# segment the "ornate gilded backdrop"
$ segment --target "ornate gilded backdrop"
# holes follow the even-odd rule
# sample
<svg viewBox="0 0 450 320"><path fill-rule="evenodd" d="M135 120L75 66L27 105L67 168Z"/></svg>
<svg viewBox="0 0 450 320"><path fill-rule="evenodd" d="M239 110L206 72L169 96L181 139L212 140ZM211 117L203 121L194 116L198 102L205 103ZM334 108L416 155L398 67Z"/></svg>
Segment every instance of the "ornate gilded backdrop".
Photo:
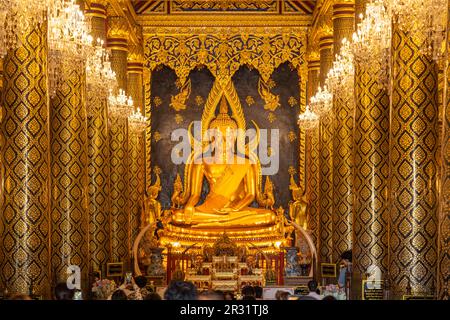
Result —
<svg viewBox="0 0 450 320"><path fill-rule="evenodd" d="M290 64L286 63L278 67L269 80L270 92L266 92L260 88L261 79L257 71L244 66L237 71L232 79L242 106L247 124L249 125L253 119L261 129L279 130L279 158L280 162L278 174L270 177L275 185L276 208L281 205L286 209L288 203L291 199L289 188L289 167L298 167L298 159L299 131L296 122L291 120L297 118L299 94L298 87L285 84L298 83L298 76L296 71ZM152 102L154 106L152 110L152 142L151 153L152 165L160 167L162 171L161 177L162 191L159 198L164 208L169 206L174 182L177 174L183 177L184 165L175 165L170 161L172 152L179 141L171 141L171 133L178 128L187 128L192 121L200 121L206 100L213 86L214 78L205 67L196 68L190 75L187 81L190 89L186 91L187 98L184 103L185 109L173 104L174 98L182 94L184 89L173 71L166 67L161 67L153 72L152 81ZM265 94L272 94L280 103L271 105L275 110L264 109L266 105ZM275 152L275 146L271 147L270 134L269 130L269 152ZM208 188L205 182L204 191Z"/></svg>
<svg viewBox="0 0 450 320"><path fill-rule="evenodd" d="M193 88L188 79L190 72L199 66L204 66L221 85L226 85L241 66L246 65L258 71L262 82L258 87L264 96L266 109L272 112L267 116L270 122L276 121L275 113L277 96L271 93L271 76L274 71L281 63L289 61L293 71L299 75L297 79L297 93L302 81L306 84L306 65L304 61L304 53L305 33L292 33L287 29L276 29L274 33L242 34L227 33L221 28L222 32L212 32L208 34L193 34L189 33L176 35L165 34L153 35L149 33L146 37L144 50L145 60L145 65L149 70L150 76L159 65L166 65L175 71L180 92L187 92L187 88ZM146 83L146 115L153 118L152 111L160 101L154 101L155 94L150 86ZM150 141L158 140L160 133L150 125L147 131L146 153L152 148ZM302 102L304 105L305 95L303 91L301 100L299 94L287 103L299 112ZM149 176L151 165L151 158L147 155L146 166L146 188L151 183ZM290 134L292 140L303 140L303 145L299 147L304 150L304 139L300 139L298 132L296 137ZM300 172L303 176L301 183L304 185L304 168L300 168ZM146 78L146 82L154 84L154 79ZM202 98L206 101L206 95ZM243 94L246 100L247 95Z"/></svg>
<svg viewBox="0 0 450 320"><path fill-rule="evenodd" d="M390 186L391 190L389 254L390 260L390 275L392 282L394 297L406 293L406 289L410 284L413 293L424 292L431 293L432 289L436 288L437 256L437 198L436 185L437 165L436 161L438 113L437 106L437 66L433 61L419 52L423 40L416 36L412 37L397 29L394 24L393 37L393 87L391 113L390 140Z"/></svg>
<svg viewBox="0 0 450 320"><path fill-rule="evenodd" d="M87 261L88 252L87 177L87 136L85 98L85 73L79 69L66 69L62 71L66 73L66 80L56 92L55 96L51 101L51 169L52 173L51 180L51 219L52 223L51 234L52 250L51 254L52 270L57 281L64 281L67 277L67 267L71 265L80 266L83 278L87 277L88 268Z"/></svg>
<svg viewBox="0 0 450 320"><path fill-rule="evenodd" d="M42 71L47 69L47 27L44 25L26 34L21 40L21 46L7 55L4 60L4 81L2 101L3 117L1 125L2 152L1 161L1 220L0 271L3 285L8 285L10 291L27 294L32 285L38 295L50 296L50 269L49 265L50 255L49 241L50 205L49 199L50 163L50 148L49 115L47 89L47 75Z"/></svg>

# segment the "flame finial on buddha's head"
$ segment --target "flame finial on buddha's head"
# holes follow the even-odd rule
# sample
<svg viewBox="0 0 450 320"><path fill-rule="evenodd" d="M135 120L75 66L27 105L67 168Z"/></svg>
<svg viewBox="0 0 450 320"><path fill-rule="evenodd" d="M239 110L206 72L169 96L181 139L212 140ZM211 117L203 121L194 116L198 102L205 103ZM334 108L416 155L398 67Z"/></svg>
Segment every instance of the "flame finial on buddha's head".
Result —
<svg viewBox="0 0 450 320"><path fill-rule="evenodd" d="M228 113L228 103L224 94L221 99L219 113L210 124L209 128L212 129L226 130L227 129L237 129L238 127L236 121L231 118Z"/></svg>

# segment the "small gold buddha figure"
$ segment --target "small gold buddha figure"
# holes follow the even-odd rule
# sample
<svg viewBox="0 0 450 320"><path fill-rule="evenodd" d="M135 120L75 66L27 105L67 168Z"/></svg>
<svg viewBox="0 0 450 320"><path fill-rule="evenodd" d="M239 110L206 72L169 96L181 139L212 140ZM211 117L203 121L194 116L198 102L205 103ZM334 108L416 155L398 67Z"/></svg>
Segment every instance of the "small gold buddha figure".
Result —
<svg viewBox="0 0 450 320"><path fill-rule="evenodd" d="M211 122L208 128L210 133L216 131L211 140L211 153L202 157L201 160L186 165L188 172L186 176L189 180L185 188L183 209L173 209L172 224L194 228L226 227L231 228L265 227L276 224L276 213L269 209L262 208L261 200L270 198L262 192L259 183L261 169L255 161L251 161L247 156L235 152L238 125L228 114L228 103L224 95L222 97L219 114ZM209 185L209 193L200 205L203 182L205 178ZM249 207L257 199L261 208ZM269 199L267 208L272 204Z"/></svg>

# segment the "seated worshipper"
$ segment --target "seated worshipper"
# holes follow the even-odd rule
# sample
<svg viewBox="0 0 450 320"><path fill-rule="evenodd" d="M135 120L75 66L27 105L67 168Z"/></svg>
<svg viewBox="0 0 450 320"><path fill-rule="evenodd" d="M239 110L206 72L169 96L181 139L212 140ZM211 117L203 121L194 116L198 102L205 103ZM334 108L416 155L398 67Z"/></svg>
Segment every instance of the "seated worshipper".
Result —
<svg viewBox="0 0 450 320"><path fill-rule="evenodd" d="M278 290L275 295L276 300L288 300L289 296L290 296L289 292L280 290Z"/></svg>
<svg viewBox="0 0 450 320"><path fill-rule="evenodd" d="M74 295L75 291L72 289L70 289L68 288L66 283L64 282L57 284L54 290L55 299L58 300L73 300Z"/></svg>
<svg viewBox="0 0 450 320"><path fill-rule="evenodd" d="M256 301L257 300L263 300L263 288L259 286L255 286L254 288L255 294Z"/></svg>
<svg viewBox="0 0 450 320"><path fill-rule="evenodd" d="M127 295L124 290L117 289L113 294L112 293L111 300L128 300Z"/></svg>
<svg viewBox="0 0 450 320"><path fill-rule="evenodd" d="M224 294L218 291L211 290L207 290L202 292L198 295L198 300L218 300L216 301L224 300Z"/></svg>
<svg viewBox="0 0 450 320"><path fill-rule="evenodd" d="M144 297L144 300L162 300L162 299L159 294L155 293L156 292L152 292L148 294Z"/></svg>
<svg viewBox="0 0 450 320"><path fill-rule="evenodd" d="M347 272L351 273L352 271L352 252L350 250L343 252L341 255L342 262L339 274L338 283L339 287L342 288L346 286L346 274Z"/></svg>
<svg viewBox="0 0 450 320"><path fill-rule="evenodd" d="M241 290L241 295L244 296L251 296L255 297L256 295L254 287L250 286L246 285L248 286L244 286Z"/></svg>
<svg viewBox="0 0 450 320"><path fill-rule="evenodd" d="M198 294L197 289L193 283L184 281L172 281L166 290L164 294L164 300L198 300Z"/></svg>
<svg viewBox="0 0 450 320"><path fill-rule="evenodd" d="M242 298L242 300L256 300L255 296L248 295L244 295Z"/></svg>
<svg viewBox="0 0 450 320"><path fill-rule="evenodd" d="M144 276L139 276L134 279L134 280L136 284L139 289L142 299L146 299L145 298L149 293L149 292L146 287L147 285L147 278Z"/></svg>
<svg viewBox="0 0 450 320"><path fill-rule="evenodd" d="M335 300L335 301L337 300L334 296L330 295L326 296L321 300L326 301L331 301Z"/></svg>
<svg viewBox="0 0 450 320"><path fill-rule="evenodd" d="M323 297L317 293L318 289L318 285L317 281L313 280L312 280L308 282L308 286L309 292L307 296L311 297L317 300L321 300Z"/></svg>

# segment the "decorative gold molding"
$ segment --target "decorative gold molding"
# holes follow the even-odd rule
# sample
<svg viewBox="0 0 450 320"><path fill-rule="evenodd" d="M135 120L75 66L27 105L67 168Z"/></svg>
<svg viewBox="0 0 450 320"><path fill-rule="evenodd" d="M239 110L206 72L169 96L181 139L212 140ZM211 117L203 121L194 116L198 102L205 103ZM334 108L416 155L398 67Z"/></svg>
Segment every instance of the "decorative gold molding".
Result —
<svg viewBox="0 0 450 320"><path fill-rule="evenodd" d="M294 16L265 15L263 19L255 19L255 15L242 14L240 15L230 15L210 14L207 16L200 14L196 15L192 14L187 16L177 15L173 16L167 15L147 15L138 17L139 24L142 25L144 34L161 34L206 33L211 34L254 33L281 33L292 32L301 33L306 32L306 28L311 25L311 16Z"/></svg>

